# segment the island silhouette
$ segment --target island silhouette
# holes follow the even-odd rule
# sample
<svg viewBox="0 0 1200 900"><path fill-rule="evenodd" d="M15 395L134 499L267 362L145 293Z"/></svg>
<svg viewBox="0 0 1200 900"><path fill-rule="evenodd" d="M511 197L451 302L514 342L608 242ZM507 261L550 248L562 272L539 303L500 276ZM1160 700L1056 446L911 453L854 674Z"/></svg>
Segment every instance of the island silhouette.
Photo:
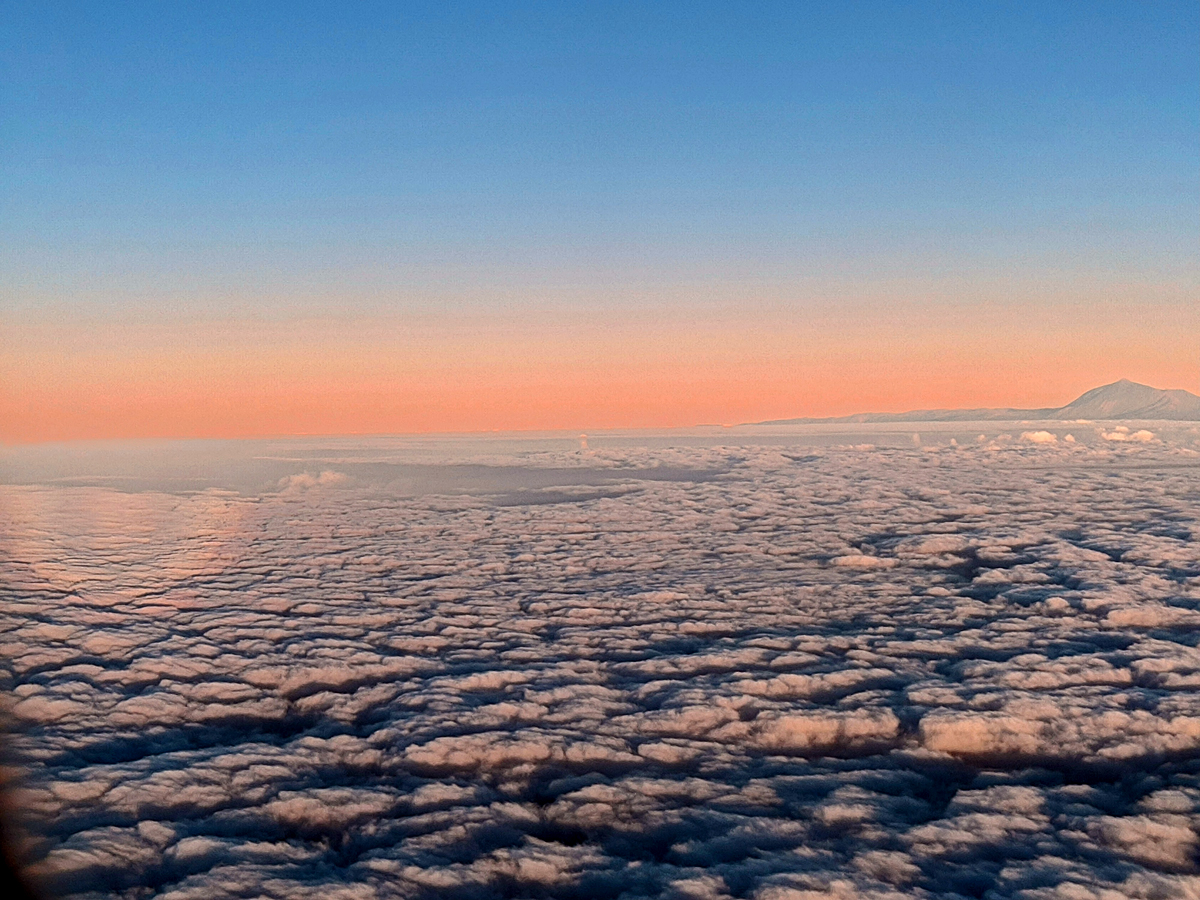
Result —
<svg viewBox="0 0 1200 900"><path fill-rule="evenodd" d="M863 413L837 417L803 417L762 421L754 425L780 425L826 423L948 422L955 421L1098 420L1151 420L1200 421L1200 397L1183 389L1163 390L1124 379L1092 389L1062 407L1025 409L1017 408L924 409L897 413Z"/></svg>

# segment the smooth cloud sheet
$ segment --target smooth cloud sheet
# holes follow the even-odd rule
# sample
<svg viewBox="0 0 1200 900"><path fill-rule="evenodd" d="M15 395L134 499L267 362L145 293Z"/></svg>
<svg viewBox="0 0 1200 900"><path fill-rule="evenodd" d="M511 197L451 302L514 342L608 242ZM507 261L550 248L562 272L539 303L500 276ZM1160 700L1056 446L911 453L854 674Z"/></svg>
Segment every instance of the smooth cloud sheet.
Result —
<svg viewBox="0 0 1200 900"><path fill-rule="evenodd" d="M63 897L383 899L387 897L962 898L1196 897L1200 821L1200 444L1194 431L1156 431L1153 440L1115 429L1076 444L1032 434L951 446L926 433L922 446L766 446L748 441L633 446L564 451L515 447L489 456L460 491L433 477L427 491L368 486L351 459L301 464L263 492L137 490L69 484L0 486L5 688L20 768L21 854L37 883Z"/></svg>

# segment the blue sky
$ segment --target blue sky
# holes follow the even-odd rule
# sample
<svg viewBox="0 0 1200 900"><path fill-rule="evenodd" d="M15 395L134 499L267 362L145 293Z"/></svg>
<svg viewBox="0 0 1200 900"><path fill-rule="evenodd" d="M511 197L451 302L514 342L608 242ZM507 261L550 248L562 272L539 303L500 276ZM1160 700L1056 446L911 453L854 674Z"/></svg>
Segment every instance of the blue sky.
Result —
<svg viewBox="0 0 1200 900"><path fill-rule="evenodd" d="M837 3L271 4L8 3L0 32L0 322L0 440L685 425L939 406L1052 406L1122 376L1164 387L1199 386L1200 8L1196 3Z"/></svg>
<svg viewBox="0 0 1200 900"><path fill-rule="evenodd" d="M1199 18L1196 3L938 4L428 4L61 4L11 6L3 54L3 283L21 299L117 301L158 291L178 299L245 280L265 293L316 277L387 288L389 280L473 284L563 274L564 280L795 277L814 272L902 272L911 264L964 274L1021 268L1166 276L1194 274L1200 125Z"/></svg>

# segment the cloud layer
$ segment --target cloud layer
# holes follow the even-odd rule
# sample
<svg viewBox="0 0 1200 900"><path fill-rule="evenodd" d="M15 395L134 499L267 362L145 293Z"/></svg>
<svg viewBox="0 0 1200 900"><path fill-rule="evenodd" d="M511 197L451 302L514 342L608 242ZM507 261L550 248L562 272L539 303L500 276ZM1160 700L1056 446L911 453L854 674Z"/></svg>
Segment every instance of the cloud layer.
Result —
<svg viewBox="0 0 1200 900"><path fill-rule="evenodd" d="M788 449L740 446L517 453L488 465L596 469L603 491L581 478L526 488L405 496L359 485L336 466L286 478L267 494L119 492L103 488L7 486L3 490L3 664L22 778L23 856L40 884L61 896L205 898L561 897L788 898L828 897L1151 898L1200 896L1197 859L1200 824L1200 474L1193 439L1146 440L1131 438L1076 444L1041 437L950 447Z"/></svg>

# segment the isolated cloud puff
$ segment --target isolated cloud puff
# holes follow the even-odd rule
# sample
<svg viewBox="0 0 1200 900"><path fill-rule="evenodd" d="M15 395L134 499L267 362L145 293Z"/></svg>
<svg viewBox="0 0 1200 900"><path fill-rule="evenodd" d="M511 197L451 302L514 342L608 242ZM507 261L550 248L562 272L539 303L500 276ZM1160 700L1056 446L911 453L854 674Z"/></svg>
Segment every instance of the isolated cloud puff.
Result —
<svg viewBox="0 0 1200 900"><path fill-rule="evenodd" d="M1031 431L1023 432L1021 438L1026 441L1039 444L1055 444L1059 441L1056 435L1048 431L1041 430L1037 431Z"/></svg>
<svg viewBox="0 0 1200 900"><path fill-rule="evenodd" d="M1112 442L1124 442L1147 443L1155 439L1154 433L1144 429L1132 431L1126 426L1117 426L1110 431L1100 431L1101 436L1104 440Z"/></svg>
<svg viewBox="0 0 1200 900"><path fill-rule="evenodd" d="M286 476L279 481L278 487L279 491L301 491L320 486L326 486L342 484L348 480L348 476L343 473L331 470L324 470L316 475L306 472Z"/></svg>

